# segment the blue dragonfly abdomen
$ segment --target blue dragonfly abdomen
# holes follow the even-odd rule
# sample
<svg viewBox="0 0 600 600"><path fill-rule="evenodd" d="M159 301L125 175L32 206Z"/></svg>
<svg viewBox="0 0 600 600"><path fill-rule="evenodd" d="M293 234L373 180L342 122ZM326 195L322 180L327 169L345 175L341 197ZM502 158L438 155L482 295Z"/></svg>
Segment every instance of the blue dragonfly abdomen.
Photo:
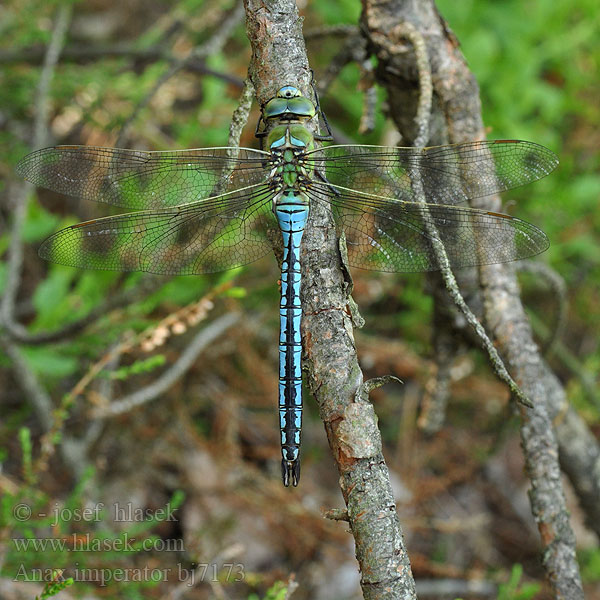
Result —
<svg viewBox="0 0 600 600"><path fill-rule="evenodd" d="M297 485L300 474L300 464L299 457L301 437L303 403L302 390L301 353L302 353L301 332L302 307L300 296L301 283L300 250L301 241L308 218L308 201L302 194L288 189L275 202L275 214L283 237L283 254L281 280L279 359L279 407L282 455L282 474L284 485Z"/></svg>

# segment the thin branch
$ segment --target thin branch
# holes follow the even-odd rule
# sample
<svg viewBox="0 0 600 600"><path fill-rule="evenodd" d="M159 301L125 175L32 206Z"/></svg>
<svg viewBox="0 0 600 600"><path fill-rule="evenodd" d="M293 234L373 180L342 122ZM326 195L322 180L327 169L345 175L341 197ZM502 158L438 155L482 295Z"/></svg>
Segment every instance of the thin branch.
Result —
<svg viewBox="0 0 600 600"><path fill-rule="evenodd" d="M398 50L393 41L399 37L405 37L410 41L413 47L418 71L419 92L415 122L417 126L417 133L412 144L416 147L426 147L429 140L429 124L431 111L433 90L431 71L424 38L418 30L409 22L402 22L390 31L390 38L382 36L382 41L391 54L397 54Z"/></svg>
<svg viewBox="0 0 600 600"><path fill-rule="evenodd" d="M359 135L365 135L372 132L375 128L375 116L377 105L377 90L372 76L373 70L370 61L366 60L361 66L361 82L360 86L363 90L363 108L359 124L358 131Z"/></svg>
<svg viewBox="0 0 600 600"><path fill-rule="evenodd" d="M243 129L247 123L254 97L254 88L251 81L248 77L244 82L238 105L233 114L230 125L228 143L228 147L239 147L241 135Z"/></svg>
<svg viewBox="0 0 600 600"><path fill-rule="evenodd" d="M433 579L429 580L416 580L417 591L420 598L454 598L466 596L470 597L475 596L480 599L487 598L497 598L498 590L498 586L492 582L479 580L439 579Z"/></svg>
<svg viewBox="0 0 600 600"><path fill-rule="evenodd" d="M447 328L439 326L438 319L434 319L434 329L436 333L433 340L435 361L435 368L425 385L425 392L421 404L421 411L417 423L420 429L429 434L437 433L442 427L445 421L447 404L450 394L451 368L456 358L456 345ZM436 308L440 305L436 301Z"/></svg>
<svg viewBox="0 0 600 600"><path fill-rule="evenodd" d="M121 128L115 146L119 147L122 143L130 126L142 110L147 106L163 84L191 63L196 63L205 59L210 55L218 53L222 48L230 36L235 27L240 23L244 14L243 5L240 0L236 5L233 10L223 21L215 33L203 44L195 48L184 58L174 62L168 68L155 82L151 88L138 103L129 116Z"/></svg>
<svg viewBox="0 0 600 600"><path fill-rule="evenodd" d="M22 355L18 346L9 338L5 335L0 335L0 343L3 347L7 355L11 360L11 366L15 373L18 382L27 400L31 402L35 410L36 415L45 431L49 430L52 424L53 420L52 416L53 404L50 397L42 386Z"/></svg>
<svg viewBox="0 0 600 600"><path fill-rule="evenodd" d="M79 333L111 311L123 307L127 306L147 293L154 293L161 284L169 279L155 276L145 276L136 287L108 296L105 302L91 309L88 314L75 321L71 322L59 329L52 331L44 331L31 333L23 326L16 322L5 323L7 333L13 341L29 345L39 345L61 341L70 338Z"/></svg>
<svg viewBox="0 0 600 600"><path fill-rule="evenodd" d="M50 106L49 97L50 86L55 72L55 68L64 45L66 33L71 19L72 6L70 2L64 2L59 8L50 43L44 58L44 63L37 89L36 108L36 114L34 128L34 150L45 145L47 137L47 125Z"/></svg>
<svg viewBox="0 0 600 600"><path fill-rule="evenodd" d="M533 405L509 374L498 352L481 323L469 308L462 295L455 277L452 271L447 253L427 207L427 200L418 171L415 169L410 173L413 190L425 216L423 220L436 257L437 262L448 293L467 321L476 333L488 355L491 363L498 377L507 384L512 393L522 404L531 408ZM390 36L404 36L409 39L414 49L419 78L420 91L415 120L417 127L417 136L415 140L415 146L420 147L425 146L429 138L429 120L433 91L431 72L427 55L427 49L424 38L416 28L407 21L398 25L390 32ZM386 38L382 38L390 53L394 53L395 48L388 43Z"/></svg>
<svg viewBox="0 0 600 600"><path fill-rule="evenodd" d="M23 248L22 231L28 208L28 200L34 187L29 184L20 184L14 191L14 204L6 282L1 308L1 318L3 323L12 322L15 308L16 299L20 283L23 258ZM63 45L71 14L71 3L64 3L59 8L50 43L44 58L44 63L36 91L33 147L36 149L44 145L47 135L47 122L49 107L49 102L48 98L50 86L61 49Z"/></svg>
<svg viewBox="0 0 600 600"><path fill-rule="evenodd" d="M304 36L306 40L318 39L324 37L340 36L343 37L356 35L360 31L355 25L343 24L335 24L337 25L332 25L320 27L308 30L305 32Z"/></svg>
<svg viewBox="0 0 600 600"><path fill-rule="evenodd" d="M317 82L320 95L325 95L335 79L346 65L352 62L356 62L361 65L366 59L366 41L359 31L355 30L344 42L341 48L331 60L324 73L319 77L319 81Z"/></svg>
<svg viewBox="0 0 600 600"><path fill-rule="evenodd" d="M356 63L360 69L361 75L358 87L363 93L363 110L358 128L360 134L368 134L375 128L375 113L377 102L377 90L374 84L373 67L366 45L366 39L357 28L350 28L347 33L347 38L338 53L331 60L326 70L319 78L318 84L319 95L324 95L345 66L350 63ZM341 139L340 133L334 132L334 139L339 143L350 143Z"/></svg>
<svg viewBox="0 0 600 600"><path fill-rule="evenodd" d="M14 320L16 298L20 287L23 256L23 239L22 234L30 196L34 187L27 183L18 185L15 202L11 232L7 280L1 308L1 319L4 326L8 331L22 331L20 325ZM36 92L33 147L37 148L46 144L50 87L71 18L71 3L65 2L59 7L50 42L44 58L44 62ZM16 344L5 335L2 335L2 344L12 360L12 366L17 374L17 380L34 407L45 432L51 431L55 420L52 401L25 360Z"/></svg>
<svg viewBox="0 0 600 600"><path fill-rule="evenodd" d="M3 327L8 328L14 321L14 317L16 300L21 281L21 274L23 259L23 245L22 232L28 205L28 199L33 189L32 184L24 183L10 185L9 192L13 200L12 219L7 266L6 283L0 306L0 316Z"/></svg>
<svg viewBox="0 0 600 600"><path fill-rule="evenodd" d="M28 208L28 200L34 187L29 184L19 184L14 191L13 197L15 202L10 238L10 243L6 282L0 313L2 324L6 327L14 322L15 304L21 280L23 257L23 228ZM70 21L71 11L71 3L64 3L59 8L49 44L44 59L44 64L36 91L34 133L34 147L39 147L45 144L49 102L48 97L55 69ZM27 396L31 400L43 427L48 429L52 421L51 414L52 402L16 346L7 336L2 335L2 343L12 360L12 365L17 374L17 379Z"/></svg>
<svg viewBox="0 0 600 600"><path fill-rule="evenodd" d="M147 48L139 48L129 43L117 43L110 45L81 45L75 44L65 47L59 58L59 63L72 62L82 62L108 59L113 58L129 58L144 63L163 61L173 64L181 60L170 52L158 46ZM42 62L46 51L41 47L15 50L0 50L0 64L13 64L23 63L34 65ZM191 57L181 69L211 76L223 80L232 85L241 88L243 84L243 79L229 73L218 71L207 66L204 59Z"/></svg>
<svg viewBox="0 0 600 600"><path fill-rule="evenodd" d="M164 342L170 335L183 333L187 330L187 326L194 326L204 319L213 306L212 298L232 286L230 281L222 284L197 301L169 315L155 326L151 327L135 336L128 332L122 341L111 348L102 358L92 365L69 393L64 395L58 407L53 413L52 427L41 438L41 451L36 463L36 470L40 471L46 468L48 461L55 451L55 439L62 429L71 407L77 399L102 371L110 367L123 354L131 351L138 346L147 351L151 351ZM95 434L93 428L90 432L90 442ZM162 379L168 373L163 373Z"/></svg>
<svg viewBox="0 0 600 600"><path fill-rule="evenodd" d="M94 416L102 418L113 417L130 411L139 406L157 398L167 390L190 369L196 360L199 354L211 343L239 320L241 315L235 313L229 313L217 319L198 333L173 365L151 384L131 394L113 402L109 405L94 411Z"/></svg>
<svg viewBox="0 0 600 600"><path fill-rule="evenodd" d="M595 406L596 410L600 410L600 391L597 385L595 374L591 372L584 366L579 358L562 342L558 340L552 346L554 360L557 361L570 371L575 378L578 379L585 396L589 402ZM537 337L545 340L549 340L555 337L555 330L551 330L545 321L534 312L530 312L529 317L532 328Z"/></svg>
<svg viewBox="0 0 600 600"><path fill-rule="evenodd" d="M567 289L564 278L546 264L540 261L519 261L516 265L517 271L531 273L544 279L550 287L552 292L552 297L556 299L558 306L557 314L554 326L550 329L550 333L545 339L541 352L548 358L555 352L557 343L562 336L566 324L567 318L568 301L567 296Z"/></svg>
<svg viewBox="0 0 600 600"><path fill-rule="evenodd" d="M338 521L344 521L349 522L350 519L348 513L347 509L332 508L324 512L324 517L331 520Z"/></svg>

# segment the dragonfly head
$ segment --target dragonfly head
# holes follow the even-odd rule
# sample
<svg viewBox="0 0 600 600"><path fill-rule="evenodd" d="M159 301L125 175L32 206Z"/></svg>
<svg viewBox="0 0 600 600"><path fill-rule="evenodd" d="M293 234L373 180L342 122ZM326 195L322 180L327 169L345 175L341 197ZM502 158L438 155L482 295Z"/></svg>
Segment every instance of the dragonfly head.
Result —
<svg viewBox="0 0 600 600"><path fill-rule="evenodd" d="M325 128L325 133L321 133L319 124L319 132L313 138L322 141L331 141L332 137L326 118L320 109L316 90L313 83L314 96L316 100L316 104L302 93L297 87L289 85L283 86L277 91L276 96L267 101L261 108L261 114L256 125L255 136L260 139L266 137L271 127L269 123L278 122L295 122L303 125L318 115L318 121L322 118Z"/></svg>
<svg viewBox="0 0 600 600"><path fill-rule="evenodd" d="M263 118L266 119L295 120L304 121L313 118L316 114L316 108L312 101L303 95L297 87L287 85L278 90L276 96L267 102L262 108Z"/></svg>

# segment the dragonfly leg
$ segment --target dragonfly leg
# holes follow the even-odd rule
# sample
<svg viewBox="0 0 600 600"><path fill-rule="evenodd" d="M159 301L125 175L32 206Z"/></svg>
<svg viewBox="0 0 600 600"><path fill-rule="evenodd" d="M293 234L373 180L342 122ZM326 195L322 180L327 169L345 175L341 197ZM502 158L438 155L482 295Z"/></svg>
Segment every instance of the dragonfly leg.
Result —
<svg viewBox="0 0 600 600"><path fill-rule="evenodd" d="M325 174L320 171L322 170L315 170L315 173L318 178L330 189L333 194L337 196L341 196L340 192L327 178Z"/></svg>

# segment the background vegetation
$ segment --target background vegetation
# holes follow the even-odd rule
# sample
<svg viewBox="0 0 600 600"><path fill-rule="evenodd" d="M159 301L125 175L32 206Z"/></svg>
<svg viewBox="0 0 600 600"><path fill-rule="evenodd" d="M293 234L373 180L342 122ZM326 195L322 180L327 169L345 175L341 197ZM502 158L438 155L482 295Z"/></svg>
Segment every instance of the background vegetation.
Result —
<svg viewBox="0 0 600 600"><path fill-rule="evenodd" d="M303 445L303 477L298 490L281 488L276 413L278 298L276 262L270 257L233 273L166 279L135 274L85 272L41 262L35 251L40 242L59 227L109 213L110 208L38 190L31 199L23 232L25 255L16 315L31 334L62 329L130 290L129 301L104 311L85 328L54 343L17 344L22 369L8 350L0 358L2 427L0 433L3 551L2 577L11 581L22 564L29 574L33 568L172 569L165 581L77 582L70 593L124 598L163 597L181 582L177 570L207 564L204 575L196 571L197 597L262 598L278 579L287 581L293 572L299 585L294 598L355 598L358 587L351 538L340 523L323 520L321 509L343 505L322 426L309 397ZM504 584L501 598L543 598L538 564L536 529L528 509L516 425L504 386L498 383L478 351L457 358L446 427L428 438L417 429L418 408L431 374L431 302L421 276L355 272L355 298L367 324L356 336L366 376L393 374L405 381L373 392L415 576L424 586L436 579L479 580ZM438 7L457 36L480 85L484 117L491 138L530 139L553 149L562 159L557 173L505 196L506 210L545 229L553 246L538 259L565 279L568 308L561 335L549 361L569 391L569 398L597 432L600 403L595 385L599 371L600 279L600 169L600 52L596 1L547 0L488 2L439 0ZM73 4L72 22L50 91L50 143L114 145L123 126L169 66L209 39L233 6L203 1L157 2L100 0ZM229 126L250 57L242 19L222 49L168 79L136 114L122 145L152 150L227 145ZM6 257L15 187L14 165L30 148L35 100L43 49L50 39L58 2L7 0L0 9L0 128L1 218L0 251ZM338 133L359 143L402 144L385 115L385 96L380 92L375 130L366 136L357 133L363 105L358 66L350 63L335 79L321 105ZM182 354L198 330L227 313L240 313L242 319L208 345L190 370L156 400L113 418L95 419L92 410L148 386ZM358 23L359 2L322 0L301 6L316 81L324 76L344 37L310 35L326 26ZM541 343L547 340L561 312L557 295L542 276L523 273L524 296ZM28 372L63 412L58 415L58 429L44 447L45 428L22 384ZM600 554L571 503L589 597L600 588ZM178 519L113 520L116 503L148 508L151 516L171 501ZM36 518L61 506L74 511L103 502L106 509L98 520ZM66 539L70 550L23 550L14 545L14 538ZM74 552L74 540L87 536L105 542L93 551ZM255 106L240 144L255 147L253 133L258 110ZM34 507L31 519L19 521L12 510L19 502ZM146 329L166 332L164 345L149 347ZM202 298L199 325L187 326L188 313ZM118 539L135 538L134 550L120 550ZM0 263L0 289L6 285L6 263ZM138 549L143 540L154 540L153 550Z"/></svg>

